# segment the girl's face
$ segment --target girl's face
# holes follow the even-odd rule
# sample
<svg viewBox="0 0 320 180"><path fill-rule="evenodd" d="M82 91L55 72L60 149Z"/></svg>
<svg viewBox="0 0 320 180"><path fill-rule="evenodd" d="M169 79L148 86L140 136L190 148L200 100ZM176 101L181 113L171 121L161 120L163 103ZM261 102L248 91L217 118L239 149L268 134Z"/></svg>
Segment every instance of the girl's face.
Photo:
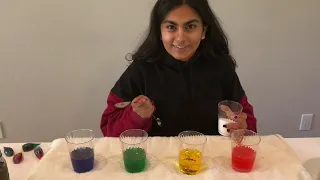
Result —
<svg viewBox="0 0 320 180"><path fill-rule="evenodd" d="M203 24L201 19L197 13L188 5L183 5L171 11L165 18L161 25L161 38L164 46L167 52L176 59L183 61L188 61L195 53L200 44L201 40L205 39L206 28Z"/></svg>

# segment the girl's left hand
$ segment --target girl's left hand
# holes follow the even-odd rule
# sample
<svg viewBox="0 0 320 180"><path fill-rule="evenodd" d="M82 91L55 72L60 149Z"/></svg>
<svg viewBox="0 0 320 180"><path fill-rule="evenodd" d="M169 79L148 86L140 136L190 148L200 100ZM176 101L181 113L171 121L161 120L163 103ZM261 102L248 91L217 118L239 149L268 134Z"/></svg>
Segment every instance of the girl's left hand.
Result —
<svg viewBox="0 0 320 180"><path fill-rule="evenodd" d="M236 117L229 107L225 106L227 107L221 109L224 111L225 111L229 119L231 119L235 121L235 123L230 123L225 125L225 128L229 129L227 131L231 133L235 130L240 129L247 129L247 124L246 120L247 118L247 114L243 112L238 116L240 117Z"/></svg>

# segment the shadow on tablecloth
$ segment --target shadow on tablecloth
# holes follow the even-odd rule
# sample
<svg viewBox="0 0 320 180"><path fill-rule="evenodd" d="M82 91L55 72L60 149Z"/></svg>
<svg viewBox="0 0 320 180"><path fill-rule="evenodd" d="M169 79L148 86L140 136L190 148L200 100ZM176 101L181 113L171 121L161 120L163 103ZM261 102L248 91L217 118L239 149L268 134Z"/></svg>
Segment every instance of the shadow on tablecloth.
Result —
<svg viewBox="0 0 320 180"><path fill-rule="evenodd" d="M315 180L320 180L320 158L314 158L312 159L311 159L307 161L303 164L304 167L313 178Z"/></svg>

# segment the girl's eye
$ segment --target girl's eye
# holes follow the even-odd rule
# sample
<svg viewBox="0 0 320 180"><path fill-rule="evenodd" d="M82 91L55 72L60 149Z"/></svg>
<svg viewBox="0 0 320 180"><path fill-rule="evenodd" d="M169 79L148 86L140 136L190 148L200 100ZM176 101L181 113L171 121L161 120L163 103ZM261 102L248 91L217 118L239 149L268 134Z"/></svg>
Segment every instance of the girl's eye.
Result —
<svg viewBox="0 0 320 180"><path fill-rule="evenodd" d="M190 30L196 28L197 26L193 24L188 24L190 25L186 25L188 26L185 28Z"/></svg>
<svg viewBox="0 0 320 180"><path fill-rule="evenodd" d="M167 29L171 30L175 30L177 28L173 25L169 25L168 24Z"/></svg>

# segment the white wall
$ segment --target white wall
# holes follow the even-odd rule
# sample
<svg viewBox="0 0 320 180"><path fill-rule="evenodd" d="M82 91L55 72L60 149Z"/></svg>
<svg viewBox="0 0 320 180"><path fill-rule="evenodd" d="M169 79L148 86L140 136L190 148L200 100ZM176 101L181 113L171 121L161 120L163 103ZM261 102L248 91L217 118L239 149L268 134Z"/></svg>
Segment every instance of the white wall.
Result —
<svg viewBox="0 0 320 180"><path fill-rule="evenodd" d="M106 99L110 89L126 67L125 55L133 50L147 26L150 10L155 0L141 0L137 1L125 0L120 1L116 0L71 0L67 1L59 0L52 1L46 0L1 0L0 5L0 119L6 136L0 142L39 141L50 141L56 138L64 136L68 131L78 128L93 128L97 136L101 136L99 125L101 115L105 107ZM249 97L250 102L254 105L259 123L258 127L261 134L279 133L287 137L312 136L320 136L320 99L318 95L320 91L319 51L320 43L320 12L315 8L320 7L320 1L314 0L303 1L297 0L244 0L240 1L236 0L211 0L213 8L222 21L223 25L231 40L232 50L239 64L238 73ZM298 131L301 113L310 113L319 114L315 117L312 131L302 132Z"/></svg>

